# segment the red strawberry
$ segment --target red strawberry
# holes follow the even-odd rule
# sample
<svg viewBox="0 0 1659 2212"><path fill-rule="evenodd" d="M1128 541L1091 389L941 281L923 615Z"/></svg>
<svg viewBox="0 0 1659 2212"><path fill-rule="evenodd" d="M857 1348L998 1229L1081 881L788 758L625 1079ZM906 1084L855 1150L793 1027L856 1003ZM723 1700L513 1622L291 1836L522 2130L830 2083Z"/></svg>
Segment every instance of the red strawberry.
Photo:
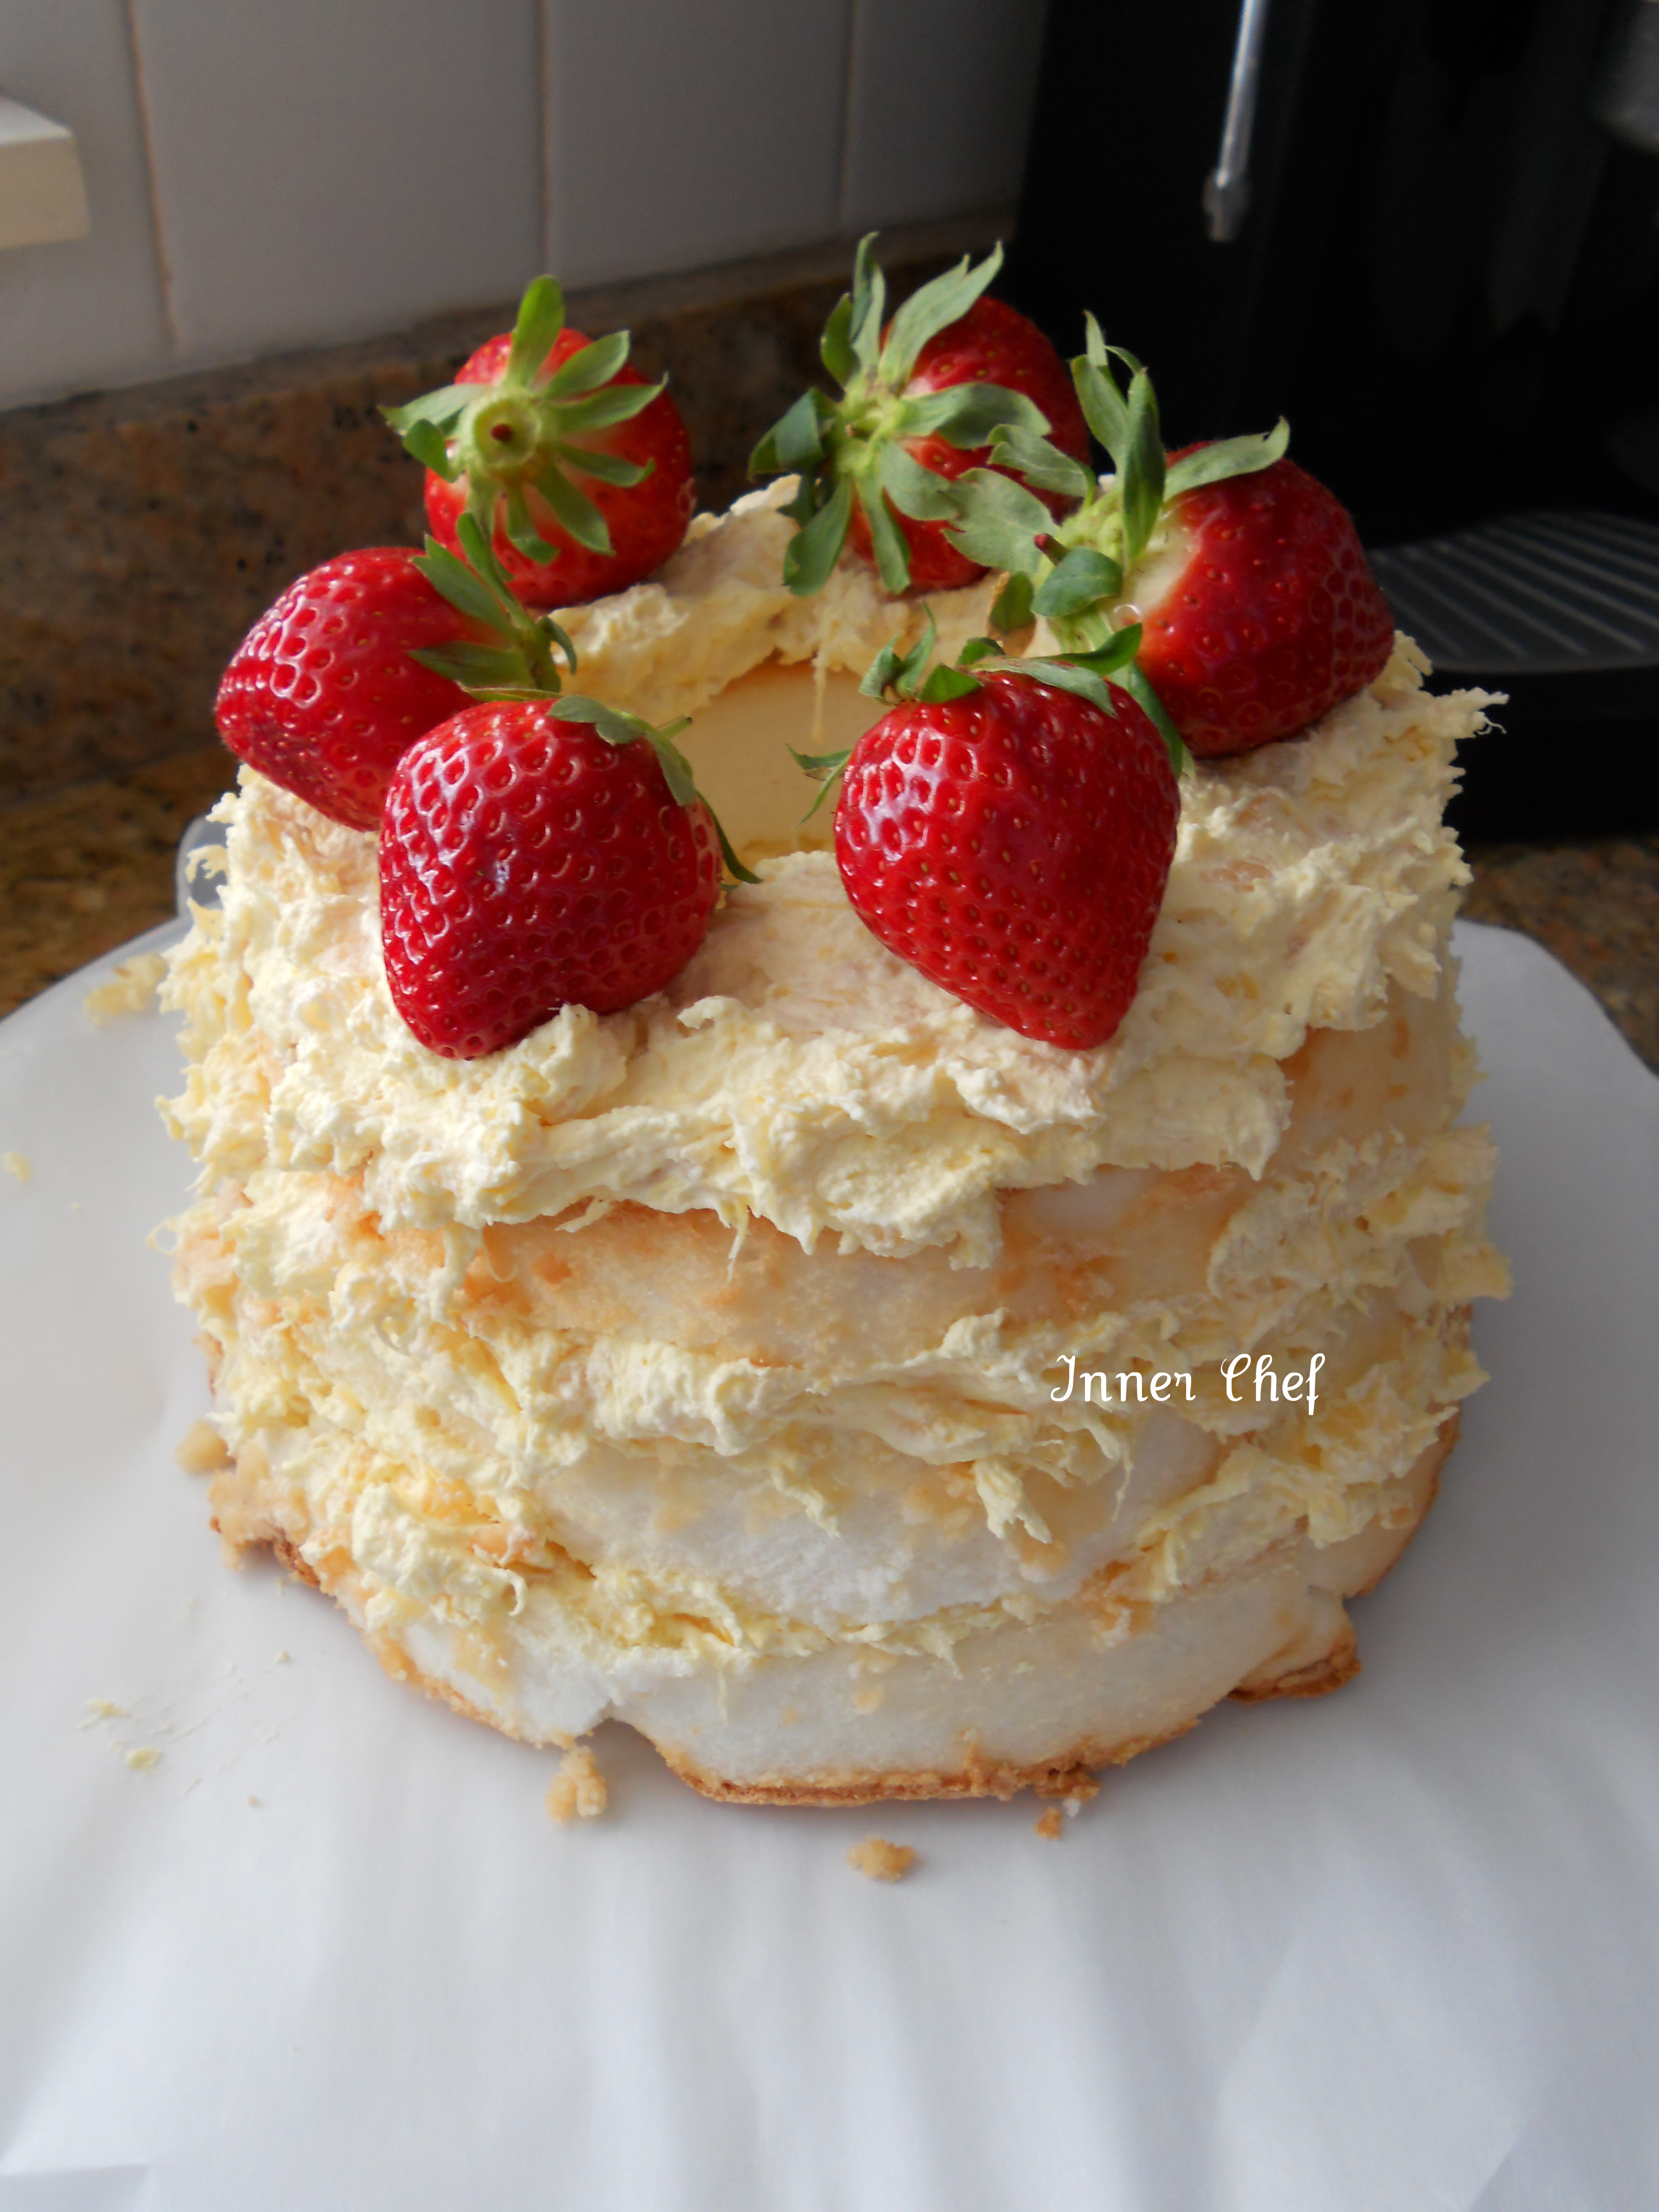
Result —
<svg viewBox="0 0 1659 2212"><path fill-rule="evenodd" d="M220 735L237 756L338 822L360 830L378 825L382 798L399 757L420 736L468 704L464 689L410 657L416 649L436 650L486 635L439 594L405 549L373 549L339 556L296 580L256 623L232 659L219 687L216 711Z"/></svg>
<svg viewBox="0 0 1659 2212"><path fill-rule="evenodd" d="M472 706L427 736L403 757L386 795L380 833L380 921L387 982L399 1012L422 1044L447 1057L471 1059L512 1045L569 1002L614 1012L664 988L702 941L719 894L721 865L715 828L705 805L676 801L657 750L638 722L633 741L608 740L599 729L630 720L582 701L520 700Z"/></svg>
<svg viewBox="0 0 1659 2212"><path fill-rule="evenodd" d="M556 284L544 276L527 290L514 331L492 338L465 363L452 386L387 415L410 451L427 465L425 509L434 538L453 550L459 515L470 511L484 527L520 597L532 607L567 606L615 592L653 573L679 547L696 504L690 441L678 410L662 386L652 386L625 363L629 341L624 331L594 343L562 324L562 300Z"/></svg>
<svg viewBox="0 0 1659 2212"><path fill-rule="evenodd" d="M1006 304L981 296L1001 264L1000 246L977 269L963 264L922 288L884 325L884 281L865 239L859 249L853 290L833 313L822 341L824 362L845 389L840 402L809 392L755 448L751 472L796 471L802 483L789 511L802 526L786 557L785 581L803 596L822 586L848 537L856 552L876 562L889 591L941 589L968 583L986 571L945 534L957 512L948 485L969 469L992 465L1008 476L1020 471L1019 435L1036 442L1044 432L1076 464L1088 461L1089 430L1063 362L1037 328ZM1041 495L1056 516L1073 501L1045 486ZM994 453L993 431L1017 435Z"/></svg>
<svg viewBox="0 0 1659 2212"><path fill-rule="evenodd" d="M957 487L954 538L963 552L1010 571L992 620L1008 632L1045 617L1063 655L1094 654L1135 626L1139 676L1152 685L1147 702L1164 713L1195 754L1229 756L1297 733L1378 675L1392 648L1393 617L1369 568L1351 520L1331 493L1283 457L1288 427L1164 453L1151 379L1133 356L1107 346L1093 318L1087 318L1088 350L1071 366L1087 422L1114 457L1115 473L1095 484L1069 458L1030 440L1006 439L1030 481L1075 494L1079 505L1059 524L1030 492L982 471L964 475ZM1113 353L1133 371L1127 393L1119 388L1110 364Z"/></svg>
<svg viewBox="0 0 1659 2212"><path fill-rule="evenodd" d="M1018 672L978 672L978 688L960 696L900 704L871 728L852 750L836 819L836 858L850 902L869 927L893 951L955 995L1027 1036L1079 1049L1101 1045L1113 1035L1133 1000L1174 854L1180 795L1164 740L1137 704L1115 691L1110 714L1089 700Z"/></svg>
<svg viewBox="0 0 1659 2212"><path fill-rule="evenodd" d="M1178 495L1166 508L1166 528L1186 559L1153 599L1139 599L1133 568L1124 577L1123 599L1137 605L1145 635L1138 659L1192 750L1203 757L1236 754L1298 732L1377 677L1392 652L1395 620L1370 569L1350 516L1330 491L1286 459L1258 472L1229 478ZM1158 574L1168 575L1163 548L1158 548Z"/></svg>
<svg viewBox="0 0 1659 2212"><path fill-rule="evenodd" d="M1048 419L1049 441L1071 458L1086 465L1090 453L1088 429L1065 365L1050 343L1029 319L1000 301L981 296L961 318L926 343L902 391L904 398L975 383L991 385L1026 396ZM909 550L909 587L918 592L966 586L985 573L984 566L969 559L951 542L944 520L919 520L899 512L888 494L887 504ZM921 466L949 481L993 459L988 445L963 450L939 435L904 438L904 448ZM861 557L875 559L869 521L862 505L854 505L848 541ZM1044 501L1058 516L1070 502L1051 493Z"/></svg>

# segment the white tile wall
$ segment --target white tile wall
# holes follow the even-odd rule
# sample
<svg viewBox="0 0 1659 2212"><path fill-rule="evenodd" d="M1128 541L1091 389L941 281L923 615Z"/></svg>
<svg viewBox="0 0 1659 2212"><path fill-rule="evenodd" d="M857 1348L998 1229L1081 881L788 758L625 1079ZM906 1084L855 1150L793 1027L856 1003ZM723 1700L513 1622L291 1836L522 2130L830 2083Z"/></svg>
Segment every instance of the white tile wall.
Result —
<svg viewBox="0 0 1659 2212"><path fill-rule="evenodd" d="M1042 0L854 0L852 79L848 110L842 228L852 232L1012 204L1018 198L1036 86L1046 9Z"/></svg>
<svg viewBox="0 0 1659 2212"><path fill-rule="evenodd" d="M547 0L549 260L565 282L578 284L689 269L829 238L836 234L851 0Z"/></svg>
<svg viewBox="0 0 1659 2212"><path fill-rule="evenodd" d="M204 362L373 333L433 312L506 299L542 266L539 45L535 0L131 0L175 328L182 359Z"/></svg>
<svg viewBox="0 0 1659 2212"><path fill-rule="evenodd" d="M83 240L0 251L0 406L164 373L171 360L151 216L149 179L123 0L6 0L0 7L0 91L76 131L87 184L92 228Z"/></svg>
<svg viewBox="0 0 1659 2212"><path fill-rule="evenodd" d="M672 273L883 227L984 210L1016 198L1036 73L1043 0L0 0L0 91L76 129L88 179L93 230L82 241L0 252L0 405L386 330L445 309L505 301L544 265L578 285Z"/></svg>

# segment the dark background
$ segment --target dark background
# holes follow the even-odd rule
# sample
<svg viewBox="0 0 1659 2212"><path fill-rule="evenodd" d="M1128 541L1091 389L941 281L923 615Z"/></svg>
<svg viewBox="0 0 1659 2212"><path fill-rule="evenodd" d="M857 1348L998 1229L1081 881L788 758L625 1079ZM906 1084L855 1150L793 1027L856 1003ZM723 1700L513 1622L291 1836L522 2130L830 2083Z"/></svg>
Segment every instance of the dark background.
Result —
<svg viewBox="0 0 1659 2212"><path fill-rule="evenodd" d="M1273 0L1261 82L1248 218L1230 244L1207 237L1200 195L1216 157L1239 13L1235 0L1193 0L1128 15L1088 0L1053 0L1009 294L1072 352L1086 307L1152 368L1170 446L1291 419L1293 457L1337 489L1372 548L1417 541L1525 508L1593 509L1659 522L1659 155L1621 143L1597 118L1598 100L1629 30L1627 0ZM1505 742L1475 748L1459 826L1474 836L1583 834L1659 826L1659 781L1640 773L1659 732L1659 667L1585 668L1565 675L1443 670L1509 692Z"/></svg>

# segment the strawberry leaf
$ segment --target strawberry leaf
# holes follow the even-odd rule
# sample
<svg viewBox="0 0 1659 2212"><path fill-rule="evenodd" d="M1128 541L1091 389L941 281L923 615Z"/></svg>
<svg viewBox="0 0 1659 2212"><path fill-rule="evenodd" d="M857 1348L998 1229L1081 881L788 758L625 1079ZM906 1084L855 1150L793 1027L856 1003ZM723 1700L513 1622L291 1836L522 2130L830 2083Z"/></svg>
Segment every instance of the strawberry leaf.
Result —
<svg viewBox="0 0 1659 2212"><path fill-rule="evenodd" d="M1123 573L1118 563L1091 547L1073 547L1035 590L1031 601L1032 612L1049 619L1074 615L1121 590Z"/></svg>
<svg viewBox="0 0 1659 2212"><path fill-rule="evenodd" d="M552 448L565 466L611 485L631 486L642 481L653 472L654 462L637 463L594 447L578 446L559 441Z"/></svg>
<svg viewBox="0 0 1659 2212"><path fill-rule="evenodd" d="M964 556L989 568L1019 572L1035 578L1042 574L1044 557L1036 541L1052 532L1054 520L1036 495L1012 478L996 471L972 470L956 481L956 495L963 520L948 532Z"/></svg>
<svg viewBox="0 0 1659 2212"><path fill-rule="evenodd" d="M823 432L827 420L833 419L834 407L823 394L809 389L757 442L749 461L749 473L752 476L778 473L809 473L826 458Z"/></svg>
<svg viewBox="0 0 1659 2212"><path fill-rule="evenodd" d="M739 859L719 817L705 799L703 804L714 826L723 862L728 874L737 881L752 885L760 880Z"/></svg>
<svg viewBox="0 0 1659 2212"><path fill-rule="evenodd" d="M989 619L995 627L1006 634L1024 629L1033 619L1033 582L1030 575L1017 570L1010 573L990 611Z"/></svg>
<svg viewBox="0 0 1659 2212"><path fill-rule="evenodd" d="M557 549L541 535L532 520L521 488L515 486L509 489L505 499L505 532L510 543L522 556L540 565L550 565L556 557Z"/></svg>
<svg viewBox="0 0 1659 2212"><path fill-rule="evenodd" d="M577 651L568 635L551 616L544 614L536 618L535 627L546 644L556 647L566 658L570 673L574 675L578 668Z"/></svg>
<svg viewBox="0 0 1659 2212"><path fill-rule="evenodd" d="M637 715L585 696L574 695L560 698L549 710L556 719L580 722L592 727L599 737L613 746L621 747L653 735L652 726Z"/></svg>
<svg viewBox="0 0 1659 2212"><path fill-rule="evenodd" d="M1140 647L1143 633L1142 625L1132 624L1115 633L1104 646L1088 652L1067 651L1063 657L1069 662L1089 668L1103 676L1114 674L1133 659Z"/></svg>
<svg viewBox="0 0 1659 2212"><path fill-rule="evenodd" d="M1127 404L1111 370L1108 349L1096 319L1091 313L1085 317L1085 355L1074 359L1071 365L1074 386L1089 428L1111 456L1115 468L1121 471L1130 440Z"/></svg>
<svg viewBox="0 0 1659 2212"><path fill-rule="evenodd" d="M895 644L890 643L882 648L860 678L859 689L863 695L879 699L884 697L889 690L898 690L909 666L909 657L901 653Z"/></svg>
<svg viewBox="0 0 1659 2212"><path fill-rule="evenodd" d="M903 447L894 443L883 447L878 471L880 485L899 512L917 520L954 520L959 512L952 489L945 478L922 466Z"/></svg>
<svg viewBox="0 0 1659 2212"><path fill-rule="evenodd" d="M626 362L631 346L630 332L621 330L587 344L569 357L551 376L546 386L549 395L561 399L573 398L608 383Z"/></svg>
<svg viewBox="0 0 1659 2212"><path fill-rule="evenodd" d="M450 458L447 442L442 430L431 421L416 421L403 434L402 443L411 457L446 482L453 482L459 473L459 466Z"/></svg>
<svg viewBox="0 0 1659 2212"><path fill-rule="evenodd" d="M696 804L697 795L694 773L684 755L672 741L671 729L677 730L684 726L684 717L679 722L662 729L653 729L647 724L642 732L652 744L661 765L672 797L683 806Z"/></svg>
<svg viewBox="0 0 1659 2212"><path fill-rule="evenodd" d="M1174 771L1178 778L1193 770L1193 758L1173 720L1152 684L1136 663L1131 662L1114 681L1134 699L1157 726L1165 744Z"/></svg>
<svg viewBox="0 0 1659 2212"><path fill-rule="evenodd" d="M550 616L532 619L519 601L476 516L465 511L458 521L458 534L465 558L457 557L428 536L425 551L412 564L448 602L479 626L491 630L503 641L497 646L465 640L428 651L412 649L414 659L481 697L544 697L558 696L562 679L554 653L562 653L574 675L577 664L575 648L567 634Z"/></svg>
<svg viewBox="0 0 1659 2212"><path fill-rule="evenodd" d="M557 466L549 466L536 481L536 487L561 526L579 544L597 554L608 555L613 550L608 530L600 511L569 480Z"/></svg>
<svg viewBox="0 0 1659 2212"><path fill-rule="evenodd" d="M1005 425L994 429L989 441L994 464L1016 473L1036 489L1054 491L1081 501L1095 489L1094 479L1085 467L1049 443L1046 438L1021 428Z"/></svg>
<svg viewBox="0 0 1659 2212"><path fill-rule="evenodd" d="M858 496L869 527L872 550L884 587L891 594L902 593L909 585L909 559L908 544L879 487L870 483L867 478L860 478L857 486Z"/></svg>
<svg viewBox="0 0 1659 2212"><path fill-rule="evenodd" d="M1030 659L1012 659L1005 663L1003 672L1024 675L1050 687L1083 697L1109 715L1114 710L1106 680L1090 668L1061 660L1040 658Z"/></svg>
<svg viewBox="0 0 1659 2212"><path fill-rule="evenodd" d="M474 693L525 690L529 687L529 675L522 654L513 647L461 642L443 648L408 648L410 657L433 672Z"/></svg>
<svg viewBox="0 0 1659 2212"><path fill-rule="evenodd" d="M959 668L940 665L931 671L915 695L918 699L927 703L938 703L977 692L983 688L976 679Z"/></svg>
<svg viewBox="0 0 1659 2212"><path fill-rule="evenodd" d="M994 280L1003 262L1002 248L999 243L976 269L966 255L957 268L946 272L918 289L896 313L880 360L880 374L895 389L902 389L912 373L920 353L930 339L961 319Z"/></svg>
<svg viewBox="0 0 1659 2212"><path fill-rule="evenodd" d="M1039 439L1049 428L1048 419L1028 397L992 384L974 382L905 398L896 413L892 433L896 437L940 435L957 447L970 450L988 443L998 428L1019 428Z"/></svg>
<svg viewBox="0 0 1659 2212"><path fill-rule="evenodd" d="M815 755L805 754L790 745L787 749L799 768L805 773L817 779L827 777L839 771L850 757L850 747L827 753Z"/></svg>
<svg viewBox="0 0 1659 2212"><path fill-rule="evenodd" d="M1093 314L1085 314L1085 357L1093 367L1109 371L1109 363L1113 357L1123 363L1133 375L1144 366L1137 356L1125 348L1107 343Z"/></svg>
<svg viewBox="0 0 1659 2212"><path fill-rule="evenodd" d="M808 596L821 588L833 570L845 540L850 521L854 493L851 479L842 477L825 504L816 510L798 531L784 553L783 573L786 586L797 596ZM810 479L803 478L802 496L809 496L814 489Z"/></svg>
<svg viewBox="0 0 1659 2212"><path fill-rule="evenodd" d="M524 614L508 574L495 553L486 526L470 511L465 511L457 524L457 536L463 556L483 583L492 592L498 611L496 626L509 629L517 624Z"/></svg>
<svg viewBox="0 0 1659 2212"><path fill-rule="evenodd" d="M855 253L853 290L850 301L848 337L860 368L867 375L876 374L881 353L880 333L884 317L886 289L884 274L873 258L874 232L861 239Z"/></svg>
<svg viewBox="0 0 1659 2212"><path fill-rule="evenodd" d="M1282 457L1289 444L1289 426L1282 417L1271 433L1240 435L1202 447L1174 463L1168 471L1165 489L1166 501L1201 486L1265 469Z"/></svg>
<svg viewBox="0 0 1659 2212"><path fill-rule="evenodd" d="M1144 369L1137 369L1132 379L1127 405L1127 444L1119 474L1124 538L1124 567L1132 566L1152 534L1164 502L1165 464L1156 400L1149 377Z"/></svg>
<svg viewBox="0 0 1659 2212"><path fill-rule="evenodd" d="M561 407L557 423L562 438L575 439L580 434L611 427L637 416L665 390L665 382L652 385L611 385Z"/></svg>
<svg viewBox="0 0 1659 2212"><path fill-rule="evenodd" d="M958 667L969 668L988 659L1003 657L1005 649L1000 641L993 637L982 635L969 641L958 656Z"/></svg>
<svg viewBox="0 0 1659 2212"><path fill-rule="evenodd" d="M559 286L550 275L535 278L523 295L511 340L507 372L508 377L523 384L535 380L564 324L563 298Z"/></svg>
<svg viewBox="0 0 1659 2212"><path fill-rule="evenodd" d="M866 696L880 698L890 689L899 698L914 696L915 687L936 647L937 627L930 605L924 610L924 625L917 644L907 653L902 653L894 641L883 647L860 680L859 690Z"/></svg>
<svg viewBox="0 0 1659 2212"><path fill-rule="evenodd" d="M415 556L413 565L451 605L469 617L498 631L505 629L500 599L493 589L466 563L428 537L424 555Z"/></svg>
<svg viewBox="0 0 1659 2212"><path fill-rule="evenodd" d="M802 825L811 820L825 801L850 757L850 748L838 752L822 755L803 755L790 746L791 755L803 771L819 781L820 787L806 812L800 819Z"/></svg>
<svg viewBox="0 0 1659 2212"><path fill-rule="evenodd" d="M820 339L820 356L828 371L844 389L857 373L859 362L849 337L854 304L848 295L843 295L831 313Z"/></svg>
<svg viewBox="0 0 1659 2212"><path fill-rule="evenodd" d="M432 422L441 426L453 422L477 395L477 386L451 385L425 394L403 405L381 409L382 417L401 437L416 422Z"/></svg>

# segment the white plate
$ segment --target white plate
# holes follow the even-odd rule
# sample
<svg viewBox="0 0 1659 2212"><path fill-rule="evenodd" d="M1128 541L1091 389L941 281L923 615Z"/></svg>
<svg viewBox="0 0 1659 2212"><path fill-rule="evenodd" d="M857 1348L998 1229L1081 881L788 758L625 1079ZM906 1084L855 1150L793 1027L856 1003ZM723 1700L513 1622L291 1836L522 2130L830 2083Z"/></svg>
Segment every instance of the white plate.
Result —
<svg viewBox="0 0 1659 2212"><path fill-rule="evenodd" d="M173 1443L207 1401L198 1355L146 1236L183 1197L189 1170L149 1109L175 1071L169 1026L154 1014L93 1030L81 1012L89 970L0 1025L0 1146L33 1159L27 1187L0 1176L3 1711L0 1746L0 2212L277 2212L566 2206L674 2212L958 2212L1066 2204L1130 2212L1650 2212L1659 2197L1659 1489L1652 1438L1659 1334L1659 1091L1581 988L1526 940L1466 929L1466 998L1492 1079L1477 1098L1504 1152L1496 1219L1519 1287L1478 1324L1492 1384L1473 1402L1440 1504L1401 1569L1356 1612L1367 1673L1328 1701L1221 1710L1190 1737L1115 1776L1058 1844L1035 1836L1031 1801L842 1814L720 1808L695 1798L620 1729L600 1735L612 1815L561 1830L541 1810L551 1764L386 1680L331 1607L263 1568L227 1573ZM918 1869L895 1888L851 1874L847 1847L872 1829L918 1847ZM118 1754L146 1744L163 1755L147 1772ZM130 1716L84 1724L93 1698Z"/></svg>

